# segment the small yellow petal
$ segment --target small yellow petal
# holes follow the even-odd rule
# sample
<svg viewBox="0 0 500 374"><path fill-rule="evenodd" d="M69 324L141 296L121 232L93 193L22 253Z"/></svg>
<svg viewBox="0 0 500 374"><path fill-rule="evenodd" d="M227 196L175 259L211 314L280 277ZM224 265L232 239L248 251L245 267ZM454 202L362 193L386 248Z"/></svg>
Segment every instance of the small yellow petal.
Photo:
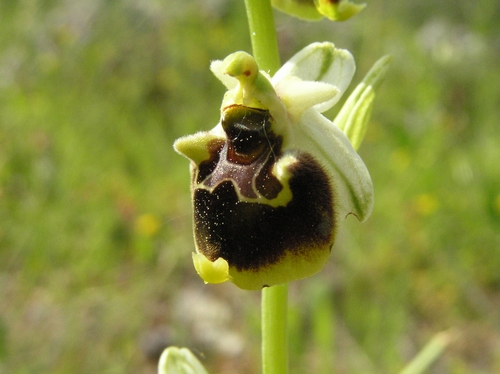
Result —
<svg viewBox="0 0 500 374"><path fill-rule="evenodd" d="M203 255L198 253L193 253L192 255L195 268L200 277L207 283L214 284L221 283L231 280L229 273L229 267L227 261L220 257L216 261L212 262Z"/></svg>
<svg viewBox="0 0 500 374"><path fill-rule="evenodd" d="M206 160L210 157L210 150L208 144L215 141L224 139L219 137L218 135L212 132L199 132L192 135L185 136L178 139L174 142L174 149L179 153L190 159L198 165L202 162Z"/></svg>

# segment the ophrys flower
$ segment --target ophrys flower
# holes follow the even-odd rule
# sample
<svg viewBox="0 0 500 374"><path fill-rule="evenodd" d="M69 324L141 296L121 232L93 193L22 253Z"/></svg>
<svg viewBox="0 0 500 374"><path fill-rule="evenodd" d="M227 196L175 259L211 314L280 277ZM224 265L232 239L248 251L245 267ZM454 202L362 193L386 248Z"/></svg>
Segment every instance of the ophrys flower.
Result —
<svg viewBox="0 0 500 374"><path fill-rule="evenodd" d="M321 114L335 104L349 85L355 70L354 59L348 51L335 48L332 43L314 43L300 51L272 77L259 69L254 59L244 52L235 52L222 61L214 61L210 68L228 89L223 99L220 122L211 130L180 138L173 144L176 150L191 160L192 192L194 207L194 232L197 252L193 257L197 271L206 282L215 283L230 280L243 289L257 289L309 276L319 271L327 262L339 222L352 213L362 221L369 217L373 204L373 187L368 170L342 129L349 129L353 123L364 130L373 97L354 98L353 112L348 115L341 113L342 123L330 121ZM386 61L375 75L377 83L385 71ZM371 84L364 92L373 91ZM360 122L356 111L363 117Z"/></svg>

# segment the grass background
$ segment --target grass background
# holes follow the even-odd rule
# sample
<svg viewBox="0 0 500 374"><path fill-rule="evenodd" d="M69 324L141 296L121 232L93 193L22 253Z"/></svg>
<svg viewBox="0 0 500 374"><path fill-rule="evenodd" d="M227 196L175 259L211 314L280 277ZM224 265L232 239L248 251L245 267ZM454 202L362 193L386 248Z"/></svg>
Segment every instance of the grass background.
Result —
<svg viewBox="0 0 500 374"><path fill-rule="evenodd" d="M259 373L259 293L239 291L233 285L205 286L191 265L192 244L188 162L173 152L172 143L177 137L215 126L224 89L208 70L209 61L250 47L243 2L231 0L190 1L158 0L20 0L0 2L0 373L154 373L158 353L167 344L187 346L197 353L212 373ZM495 0L462 0L385 2L372 0L361 14L346 23L307 23L276 13L282 61L310 42L327 40L354 53L358 67L354 82L358 82L380 55L393 54L393 64L376 102L373 118L360 153L370 169L376 192L375 212L365 224L350 217L341 229L328 267L318 275L291 285L290 326L291 373L397 373L435 333L452 329L457 339L428 373L500 373L500 47L500 8Z"/></svg>

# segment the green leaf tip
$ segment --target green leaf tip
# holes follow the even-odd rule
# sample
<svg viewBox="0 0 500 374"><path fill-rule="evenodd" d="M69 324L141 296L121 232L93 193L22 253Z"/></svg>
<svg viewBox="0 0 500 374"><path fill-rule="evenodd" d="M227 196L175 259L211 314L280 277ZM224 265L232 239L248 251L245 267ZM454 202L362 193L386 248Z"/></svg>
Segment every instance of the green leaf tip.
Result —
<svg viewBox="0 0 500 374"><path fill-rule="evenodd" d="M444 331L436 334L408 365L399 374L424 374L431 366L442 354L448 346L458 339L458 335L457 331L452 329L453 330Z"/></svg>

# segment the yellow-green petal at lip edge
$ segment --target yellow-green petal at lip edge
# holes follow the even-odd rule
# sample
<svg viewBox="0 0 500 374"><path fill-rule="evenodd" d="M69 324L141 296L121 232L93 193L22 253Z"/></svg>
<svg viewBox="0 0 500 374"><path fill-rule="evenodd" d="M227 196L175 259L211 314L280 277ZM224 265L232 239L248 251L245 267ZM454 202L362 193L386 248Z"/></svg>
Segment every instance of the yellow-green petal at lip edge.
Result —
<svg viewBox="0 0 500 374"><path fill-rule="evenodd" d="M322 20L323 16L317 9L314 0L303 1L291 0L272 0L272 5L276 8L283 12L302 19L312 21L317 21Z"/></svg>
<svg viewBox="0 0 500 374"><path fill-rule="evenodd" d="M204 367L192 352L186 348L180 348L172 346L164 350L160 358L158 366L158 374L208 374Z"/></svg>
<svg viewBox="0 0 500 374"><path fill-rule="evenodd" d="M220 133L221 129L215 128L208 132L199 132L192 135L185 136L178 139L174 142L174 149L179 153L191 160L198 165L203 161L208 159L210 156L209 150L207 146L209 142L219 139L225 140L225 136L222 134L218 134L217 129Z"/></svg>
<svg viewBox="0 0 500 374"><path fill-rule="evenodd" d="M279 69L279 71L273 76L272 81L275 86L279 86L280 82L291 77L298 78L304 81L310 81L323 82L335 86L338 90L337 94L328 100L315 106L318 111L322 112L332 107L338 101L349 85L355 72L355 62L353 56L349 51L335 48L334 44L329 42L316 42L307 46L297 53Z"/></svg>
<svg viewBox="0 0 500 374"><path fill-rule="evenodd" d="M220 257L216 261L212 262L203 255L199 253L193 253L192 255L195 268L200 277L207 283L216 284L225 282L231 280L231 276L229 274L229 266L226 260Z"/></svg>
<svg viewBox="0 0 500 374"><path fill-rule="evenodd" d="M335 2L330 1L332 0L314 0L317 9L321 14L334 21L343 21L348 19L352 17L361 11L367 4L354 4L347 0L342 0Z"/></svg>

